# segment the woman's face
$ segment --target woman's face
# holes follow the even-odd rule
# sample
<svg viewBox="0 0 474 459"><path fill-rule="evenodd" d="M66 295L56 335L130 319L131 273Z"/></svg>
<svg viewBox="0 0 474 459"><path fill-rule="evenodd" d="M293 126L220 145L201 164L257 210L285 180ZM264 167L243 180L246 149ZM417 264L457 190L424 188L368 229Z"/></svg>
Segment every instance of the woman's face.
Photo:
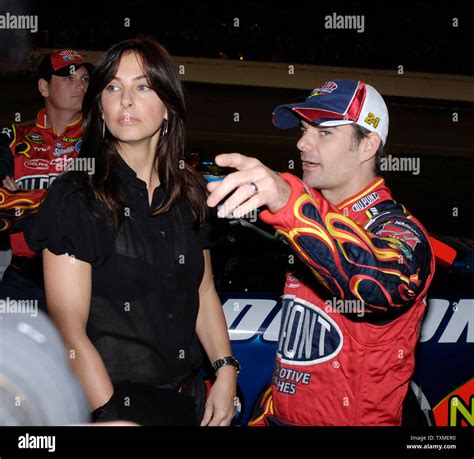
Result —
<svg viewBox="0 0 474 459"><path fill-rule="evenodd" d="M108 129L115 138L124 143L136 143L147 139L158 138L163 119L167 117L167 110L155 91L149 86L136 54L130 51L122 56L115 78L106 86L101 95L101 100L103 111L103 118Z"/></svg>

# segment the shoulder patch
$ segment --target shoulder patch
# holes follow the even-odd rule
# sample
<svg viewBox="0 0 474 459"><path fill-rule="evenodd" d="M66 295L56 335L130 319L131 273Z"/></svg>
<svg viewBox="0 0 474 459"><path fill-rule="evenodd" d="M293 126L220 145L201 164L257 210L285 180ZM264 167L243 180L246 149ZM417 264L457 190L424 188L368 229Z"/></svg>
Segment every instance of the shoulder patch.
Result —
<svg viewBox="0 0 474 459"><path fill-rule="evenodd" d="M404 242L409 245L412 250L414 250L416 246L421 240L417 234L416 230L406 223L400 220L390 220L392 221L385 222L381 228L375 234L378 236L386 238L394 238Z"/></svg>

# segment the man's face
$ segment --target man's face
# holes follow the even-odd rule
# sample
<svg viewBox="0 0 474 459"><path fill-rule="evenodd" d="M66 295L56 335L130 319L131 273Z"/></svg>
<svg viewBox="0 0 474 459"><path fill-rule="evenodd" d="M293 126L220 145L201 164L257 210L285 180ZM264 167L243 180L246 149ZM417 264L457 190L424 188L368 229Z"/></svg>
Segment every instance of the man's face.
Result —
<svg viewBox="0 0 474 459"><path fill-rule="evenodd" d="M317 127L301 121L302 136L296 144L301 154L303 173L303 180L310 186L319 190L335 190L345 186L358 171L360 166L359 151L353 140L353 127L349 125L330 127Z"/></svg>
<svg viewBox="0 0 474 459"><path fill-rule="evenodd" d="M89 83L89 77L87 69L83 66L76 69L75 73L65 77L54 75L53 74L48 86L48 99L52 106L53 106L59 110L72 111L81 111L83 98Z"/></svg>

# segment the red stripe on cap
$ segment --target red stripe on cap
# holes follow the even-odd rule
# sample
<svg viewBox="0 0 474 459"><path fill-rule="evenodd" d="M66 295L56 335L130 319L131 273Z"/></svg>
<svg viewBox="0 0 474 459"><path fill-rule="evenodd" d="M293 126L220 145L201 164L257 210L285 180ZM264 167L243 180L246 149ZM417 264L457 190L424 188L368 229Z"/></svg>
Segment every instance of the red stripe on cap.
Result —
<svg viewBox="0 0 474 459"><path fill-rule="evenodd" d="M327 110L308 108L293 108L292 110L299 115L307 120L311 122L315 120L323 118L338 119L343 120L348 119L345 115L335 112Z"/></svg>
<svg viewBox="0 0 474 459"><path fill-rule="evenodd" d="M354 97L349 106L346 119L356 122L359 118L366 96L366 86L364 82L359 81Z"/></svg>

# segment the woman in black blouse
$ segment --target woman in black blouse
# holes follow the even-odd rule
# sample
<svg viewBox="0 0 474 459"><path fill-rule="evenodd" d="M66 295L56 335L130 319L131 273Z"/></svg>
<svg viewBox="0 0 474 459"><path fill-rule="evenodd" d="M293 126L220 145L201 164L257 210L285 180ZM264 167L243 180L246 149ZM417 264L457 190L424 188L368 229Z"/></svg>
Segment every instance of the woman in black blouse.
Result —
<svg viewBox="0 0 474 459"><path fill-rule="evenodd" d="M25 232L28 244L35 250L42 250L48 310L67 344L72 366L86 391L97 420L129 419L144 424L179 424L228 425L233 417L238 365L232 357L225 319L214 285L208 247L206 194L200 178L183 160L185 128L185 109L181 83L168 53L157 43L148 39L133 39L117 44L106 52L90 82L84 101L84 131L81 157L94 159L83 164L94 165L92 170L68 172L56 179L35 218ZM202 360L199 341L211 362L219 361L216 380L205 404L204 384L198 373Z"/></svg>

